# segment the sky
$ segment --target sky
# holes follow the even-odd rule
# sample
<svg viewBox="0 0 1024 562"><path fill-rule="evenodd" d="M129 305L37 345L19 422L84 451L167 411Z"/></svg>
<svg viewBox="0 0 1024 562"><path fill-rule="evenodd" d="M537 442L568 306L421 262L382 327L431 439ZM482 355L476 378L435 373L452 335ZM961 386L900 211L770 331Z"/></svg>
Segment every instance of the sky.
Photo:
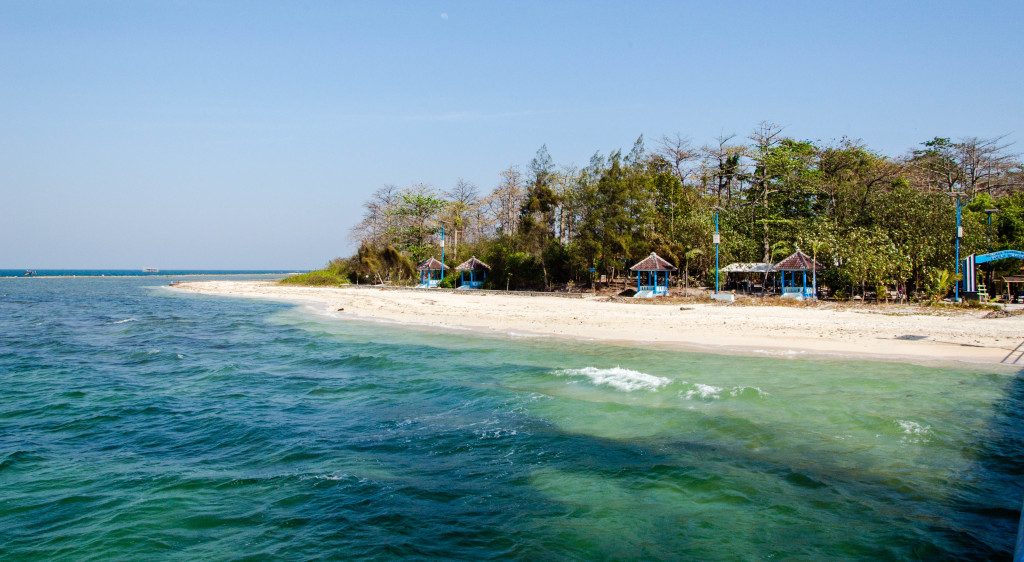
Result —
<svg viewBox="0 0 1024 562"><path fill-rule="evenodd" d="M699 146L723 135L749 136L762 120L782 125L787 136L826 143L848 136L886 154L900 155L933 137L1004 136L1024 153L1024 2L775 2L289 1L99 1L0 0L0 268L310 269L355 251L348 234L372 192L385 185L425 184L447 191L461 178L488 192L498 184L500 171L514 164L525 168L543 144L557 165L586 165L594 152L628 151L641 133L650 151L662 136L680 134Z"/></svg>

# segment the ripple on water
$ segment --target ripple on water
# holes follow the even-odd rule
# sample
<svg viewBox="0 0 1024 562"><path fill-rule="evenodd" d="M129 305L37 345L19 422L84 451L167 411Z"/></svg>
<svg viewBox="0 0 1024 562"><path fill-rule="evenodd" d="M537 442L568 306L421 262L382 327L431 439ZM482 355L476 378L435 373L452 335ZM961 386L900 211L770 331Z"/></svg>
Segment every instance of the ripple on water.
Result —
<svg viewBox="0 0 1024 562"><path fill-rule="evenodd" d="M307 315L287 305L180 295L115 280L13 285L0 279L0 291L32 305L5 304L0 320L0 490L0 558L136 559L172 555L188 559L271 558L630 558L735 559L979 559L1007 557L1012 547L1021 487L1024 384L1006 373L795 357L734 357L523 338L477 338Z"/></svg>

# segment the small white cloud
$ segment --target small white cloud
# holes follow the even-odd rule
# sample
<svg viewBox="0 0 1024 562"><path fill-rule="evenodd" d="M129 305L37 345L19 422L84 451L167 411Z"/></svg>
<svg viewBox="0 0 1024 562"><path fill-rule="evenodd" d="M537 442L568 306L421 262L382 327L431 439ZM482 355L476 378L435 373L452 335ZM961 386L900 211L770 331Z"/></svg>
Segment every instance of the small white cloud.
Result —
<svg viewBox="0 0 1024 562"><path fill-rule="evenodd" d="M448 15L447 13L443 13L440 15L441 19L446 20L448 19Z"/></svg>

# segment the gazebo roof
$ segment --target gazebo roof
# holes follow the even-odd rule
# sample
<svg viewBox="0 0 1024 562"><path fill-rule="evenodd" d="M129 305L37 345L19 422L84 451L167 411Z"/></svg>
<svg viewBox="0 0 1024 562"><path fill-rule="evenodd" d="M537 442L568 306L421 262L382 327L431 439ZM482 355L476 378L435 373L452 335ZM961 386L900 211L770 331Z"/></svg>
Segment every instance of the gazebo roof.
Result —
<svg viewBox="0 0 1024 562"><path fill-rule="evenodd" d="M652 251L648 257L630 268L633 271L674 271L678 269Z"/></svg>
<svg viewBox="0 0 1024 562"><path fill-rule="evenodd" d="M773 271L794 271L821 270L825 269L822 265L811 258L798 249L795 253L781 261L773 267Z"/></svg>
<svg viewBox="0 0 1024 562"><path fill-rule="evenodd" d="M433 257L431 257L420 264L415 270L420 271L441 270L448 269L448 267L443 264Z"/></svg>
<svg viewBox="0 0 1024 562"><path fill-rule="evenodd" d="M720 271L724 273L767 273L772 271L774 266L770 263L754 262L752 263L733 263L723 267Z"/></svg>
<svg viewBox="0 0 1024 562"><path fill-rule="evenodd" d="M455 271L477 271L490 270L489 266L474 256L455 267Z"/></svg>

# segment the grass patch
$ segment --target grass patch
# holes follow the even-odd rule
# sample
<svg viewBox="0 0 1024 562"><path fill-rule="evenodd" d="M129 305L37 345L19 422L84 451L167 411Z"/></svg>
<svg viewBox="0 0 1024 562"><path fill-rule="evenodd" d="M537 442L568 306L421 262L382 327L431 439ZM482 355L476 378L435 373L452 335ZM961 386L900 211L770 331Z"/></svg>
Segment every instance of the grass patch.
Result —
<svg viewBox="0 0 1024 562"><path fill-rule="evenodd" d="M337 271L327 270L326 269L313 271L285 278L279 281L279 284L284 285L317 286L321 287L349 285L350 282L347 276L341 274Z"/></svg>

